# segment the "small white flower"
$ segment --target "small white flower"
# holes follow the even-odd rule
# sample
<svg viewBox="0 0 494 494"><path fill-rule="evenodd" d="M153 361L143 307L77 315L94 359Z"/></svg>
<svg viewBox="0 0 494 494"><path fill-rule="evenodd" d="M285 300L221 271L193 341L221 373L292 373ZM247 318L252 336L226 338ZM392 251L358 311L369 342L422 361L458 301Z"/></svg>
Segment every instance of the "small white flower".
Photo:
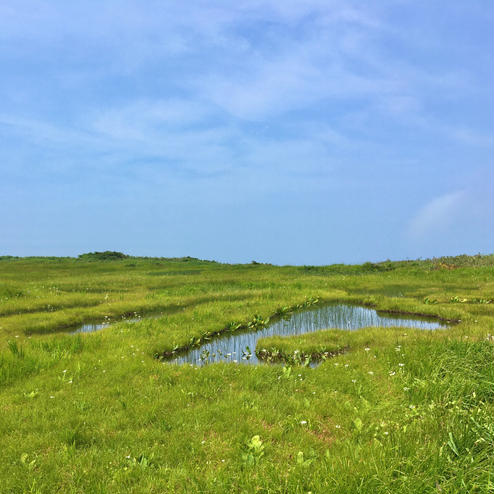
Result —
<svg viewBox="0 0 494 494"><path fill-rule="evenodd" d="M307 424L307 421L305 420L303 420L299 422L301 423L299 424L303 425Z"/></svg>
<svg viewBox="0 0 494 494"><path fill-rule="evenodd" d="M370 348L369 347L365 347L364 349L366 352L370 351Z"/></svg>
<svg viewBox="0 0 494 494"><path fill-rule="evenodd" d="M374 375L374 372L373 371L369 371L368 374L370 375Z"/></svg>
<svg viewBox="0 0 494 494"><path fill-rule="evenodd" d="M404 387L403 390L406 391L410 390L410 388L408 387Z"/></svg>
<svg viewBox="0 0 494 494"><path fill-rule="evenodd" d="M340 429L342 427L339 425L335 425L336 430L337 429Z"/></svg>
<svg viewBox="0 0 494 494"><path fill-rule="evenodd" d="M352 379L352 383L356 383L358 381L356 379Z"/></svg>
<svg viewBox="0 0 494 494"><path fill-rule="evenodd" d="M406 364L402 363L397 364L401 367L406 366L404 365Z"/></svg>

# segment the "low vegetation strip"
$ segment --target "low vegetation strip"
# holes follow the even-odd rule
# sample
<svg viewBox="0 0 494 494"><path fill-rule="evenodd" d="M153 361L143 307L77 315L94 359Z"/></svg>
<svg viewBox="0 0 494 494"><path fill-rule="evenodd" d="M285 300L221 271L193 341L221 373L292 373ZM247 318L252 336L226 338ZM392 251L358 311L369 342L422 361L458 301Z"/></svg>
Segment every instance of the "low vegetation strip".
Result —
<svg viewBox="0 0 494 494"><path fill-rule="evenodd" d="M1 493L140 493L144 492L251 493L425 493L492 492L494 444L494 355L493 256L461 256L452 258L346 266L308 267L279 267L261 264L229 265L192 259L2 258L0 262L0 489ZM382 310L426 314L457 322L446 329L426 331L403 328L368 328L352 332L330 329L290 338L272 337L257 348L280 353L282 362L272 365L243 366L223 363L202 367L170 365L153 357L193 344L222 330L234 330L239 325L255 326L310 299L364 305ZM59 331L70 321L85 322L153 307L175 305L180 309L134 323L119 321L99 332L71 335ZM300 356L323 357L320 365L311 369ZM26 311L49 303L54 310ZM40 329L32 332L35 316Z"/></svg>
<svg viewBox="0 0 494 494"><path fill-rule="evenodd" d="M307 365L312 362L321 362L344 352L366 349L377 346L381 347L394 345L399 346L404 342L438 339L444 339L443 330L430 331L399 327L389 327L387 328L365 328L353 331L338 329L331 329L323 330L298 336L282 337L275 336L258 340L256 351L257 356L265 361L284 362L291 364L300 364Z"/></svg>

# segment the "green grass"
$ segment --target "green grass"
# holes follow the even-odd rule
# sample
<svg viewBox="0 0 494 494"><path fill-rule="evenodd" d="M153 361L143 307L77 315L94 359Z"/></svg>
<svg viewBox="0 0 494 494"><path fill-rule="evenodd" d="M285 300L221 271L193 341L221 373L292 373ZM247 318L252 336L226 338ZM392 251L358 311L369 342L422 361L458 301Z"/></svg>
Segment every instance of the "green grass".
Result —
<svg viewBox="0 0 494 494"><path fill-rule="evenodd" d="M213 493L484 493L493 492L494 372L493 358L494 310L494 256L472 256L349 266L302 267L262 265L226 265L189 258L173 259L122 258L103 261L89 258L0 258L0 493L155 493L172 492ZM358 303L386 311L426 314L460 322L446 330L424 331L401 328L368 328L352 332L330 329L292 338L275 337L259 341L258 351L265 348L282 362L257 366L215 364L200 368L163 364L154 356L192 345L210 334L255 323L314 299L324 302ZM85 322L100 322L106 318L116 323L98 333L70 335L67 330ZM324 359L315 369L299 365L301 355ZM134 323L122 319L136 314L155 316Z"/></svg>

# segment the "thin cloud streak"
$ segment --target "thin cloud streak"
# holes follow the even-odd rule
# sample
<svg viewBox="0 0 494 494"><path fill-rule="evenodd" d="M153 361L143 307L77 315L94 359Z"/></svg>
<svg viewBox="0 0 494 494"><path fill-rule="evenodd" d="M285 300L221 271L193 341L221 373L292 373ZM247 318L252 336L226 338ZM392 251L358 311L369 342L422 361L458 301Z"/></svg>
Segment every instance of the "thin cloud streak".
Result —
<svg viewBox="0 0 494 494"><path fill-rule="evenodd" d="M432 234L444 232L451 225L455 223L455 214L459 211L465 200L466 195L464 191L457 191L437 197L428 203L422 208L417 213L410 222L408 229L408 233L410 237L416 240L421 240Z"/></svg>

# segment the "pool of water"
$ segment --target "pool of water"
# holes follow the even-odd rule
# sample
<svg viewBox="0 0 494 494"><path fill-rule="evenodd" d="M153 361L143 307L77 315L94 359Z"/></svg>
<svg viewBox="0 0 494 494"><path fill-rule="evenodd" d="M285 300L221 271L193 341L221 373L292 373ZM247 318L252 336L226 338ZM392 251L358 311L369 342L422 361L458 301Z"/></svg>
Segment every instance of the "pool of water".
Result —
<svg viewBox="0 0 494 494"><path fill-rule="evenodd" d="M98 331L107 327L111 325L113 323L109 322L104 322L106 323L89 323L83 324L76 329L72 331L71 330L71 334L84 333Z"/></svg>
<svg viewBox="0 0 494 494"><path fill-rule="evenodd" d="M218 337L211 341L166 361L179 364L191 364L200 366L210 363L223 361L250 364L259 364L260 362L255 353L257 342L260 338L276 335L286 336L302 334L329 328L352 330L370 326L383 327L399 326L427 330L433 330L448 327L436 320L430 319L393 316L378 314L375 310L363 307L344 305L329 305L302 311L296 312L278 320L261 330L240 332Z"/></svg>
<svg viewBox="0 0 494 494"><path fill-rule="evenodd" d="M108 320L101 323L86 323L79 326L74 330L71 331L71 334L86 333L98 331L106 328L120 321L110 320ZM121 321L124 322L131 323L138 322L144 319L157 318L161 317L163 314L161 311L160 313L152 314L144 316L140 316L136 315L135 317L122 318Z"/></svg>
<svg viewBox="0 0 494 494"><path fill-rule="evenodd" d="M146 313L145 315L141 315L136 312L121 317L121 319L111 319L107 317L105 320L99 323L86 323L76 327L70 331L71 334L95 332L106 328L119 322L133 323L148 319L157 319L167 314L172 314L185 309L181 306L170 306L157 311Z"/></svg>

